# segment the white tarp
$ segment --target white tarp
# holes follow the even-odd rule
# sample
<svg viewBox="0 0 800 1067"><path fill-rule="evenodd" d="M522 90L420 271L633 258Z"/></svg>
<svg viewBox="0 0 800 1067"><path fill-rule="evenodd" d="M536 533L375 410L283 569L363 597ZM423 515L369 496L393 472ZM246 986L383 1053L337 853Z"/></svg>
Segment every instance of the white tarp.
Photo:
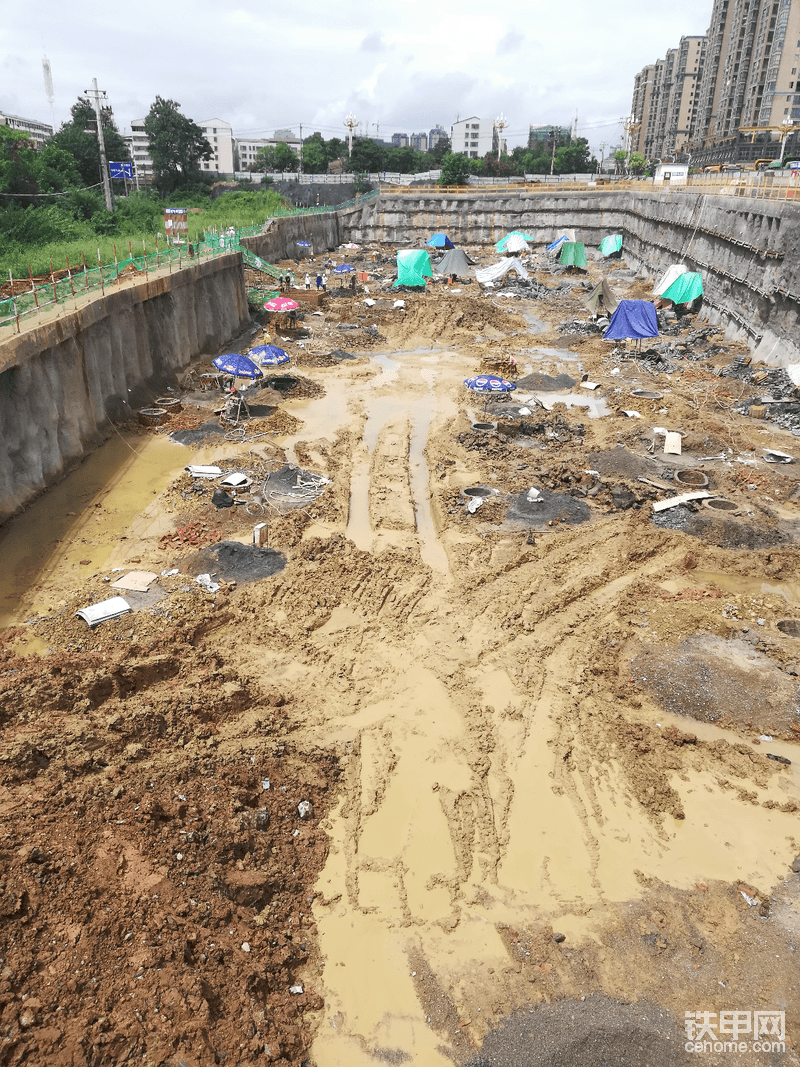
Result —
<svg viewBox="0 0 800 1067"><path fill-rule="evenodd" d="M800 386L800 364L792 364L784 368L792 383L796 386Z"/></svg>
<svg viewBox="0 0 800 1067"><path fill-rule="evenodd" d="M505 245L504 252L508 253L528 250L528 243L521 234L511 234L507 240Z"/></svg>
<svg viewBox="0 0 800 1067"><path fill-rule="evenodd" d="M685 265L673 264L667 270L654 289L654 296L662 296L670 287L682 274L687 273L688 269Z"/></svg>
<svg viewBox="0 0 800 1067"><path fill-rule="evenodd" d="M488 267L476 271L476 277L479 282L483 283L492 281L496 281L504 277L512 268L522 278L528 280L528 273L518 258L508 258L499 261Z"/></svg>

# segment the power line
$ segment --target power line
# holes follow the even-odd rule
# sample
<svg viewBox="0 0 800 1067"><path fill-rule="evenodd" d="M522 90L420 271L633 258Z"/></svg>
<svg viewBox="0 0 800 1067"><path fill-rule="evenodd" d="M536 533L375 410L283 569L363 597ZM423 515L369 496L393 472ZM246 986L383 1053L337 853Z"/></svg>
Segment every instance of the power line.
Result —
<svg viewBox="0 0 800 1067"><path fill-rule="evenodd" d="M63 196L78 192L86 191L100 187L104 184L101 182L94 185L77 189L72 189L60 192L48 193L14 193L0 192L0 196L28 198L37 197Z"/></svg>

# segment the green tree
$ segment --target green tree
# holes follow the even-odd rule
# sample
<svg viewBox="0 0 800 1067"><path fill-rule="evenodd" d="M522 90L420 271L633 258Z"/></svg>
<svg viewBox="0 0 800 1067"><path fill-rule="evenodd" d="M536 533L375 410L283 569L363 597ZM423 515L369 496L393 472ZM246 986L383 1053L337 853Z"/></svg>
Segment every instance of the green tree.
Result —
<svg viewBox="0 0 800 1067"><path fill-rule="evenodd" d="M368 138L363 137L354 139L352 154L345 161L345 169L355 173L374 172L385 169L384 150L383 146Z"/></svg>
<svg viewBox="0 0 800 1067"><path fill-rule="evenodd" d="M316 132L303 142L303 168L306 173L320 174L326 172L328 161L325 142L320 133Z"/></svg>
<svg viewBox="0 0 800 1067"><path fill-rule="evenodd" d="M558 174L595 172L597 168L597 161L591 157L588 142L585 138L578 138L574 140L570 139L567 143L557 148L555 158L554 172Z"/></svg>
<svg viewBox="0 0 800 1067"><path fill-rule="evenodd" d="M63 124L46 145L68 152L73 158L83 184L87 186L97 185L102 179L95 107L89 100L80 97L71 109L71 119ZM117 128L111 108L102 108L101 112L102 124L107 160L121 162L130 160L128 148Z"/></svg>
<svg viewBox="0 0 800 1067"><path fill-rule="evenodd" d="M274 153L275 163L275 169L279 171L295 172L299 166L299 162L298 157L292 149L284 142L279 142L275 147Z"/></svg>
<svg viewBox="0 0 800 1067"><path fill-rule="evenodd" d="M625 168L626 152L622 149L618 149L612 154L615 161L615 168L617 173L623 173Z"/></svg>
<svg viewBox="0 0 800 1067"><path fill-rule="evenodd" d="M263 146L257 153L255 171L280 172L286 171L293 172L298 169L299 161L293 150L283 142L279 142L275 145Z"/></svg>
<svg viewBox="0 0 800 1067"><path fill-rule="evenodd" d="M325 142L327 162L330 163L343 158L346 153L346 144L344 140L338 137L334 137Z"/></svg>
<svg viewBox="0 0 800 1067"><path fill-rule="evenodd" d="M644 155L639 152L634 152L630 154L629 165L629 170L635 174L638 174L642 172L645 166L646 162Z"/></svg>
<svg viewBox="0 0 800 1067"><path fill-rule="evenodd" d="M14 194L17 199L23 194L34 194L38 192L33 147L26 133L11 129L3 124L0 128L0 192ZM18 206L22 204L23 200L17 200Z"/></svg>
<svg viewBox="0 0 800 1067"><path fill-rule="evenodd" d="M462 185L467 184L467 177L471 174L483 174L484 164L482 160L471 159L462 153L448 153L442 158L441 173L439 184L444 185Z"/></svg>
<svg viewBox="0 0 800 1067"><path fill-rule="evenodd" d="M451 143L449 138L441 138L433 147L430 152L436 166L440 166L445 155L451 152Z"/></svg>
<svg viewBox="0 0 800 1067"><path fill-rule="evenodd" d="M180 103L157 96L144 122L144 127L148 138L154 173L154 183L163 197L181 186L188 186L200 178L200 161L211 159L213 155L212 149L199 126L179 111Z"/></svg>

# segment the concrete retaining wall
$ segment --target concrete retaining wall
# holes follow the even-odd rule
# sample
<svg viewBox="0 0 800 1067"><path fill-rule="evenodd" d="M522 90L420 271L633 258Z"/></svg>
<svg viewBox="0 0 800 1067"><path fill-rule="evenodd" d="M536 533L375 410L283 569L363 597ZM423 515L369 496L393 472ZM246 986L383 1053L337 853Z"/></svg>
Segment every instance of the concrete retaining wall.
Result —
<svg viewBox="0 0 800 1067"><path fill-rule="evenodd" d="M404 246L422 244L432 232L445 231L456 244L486 244L495 242L509 230L522 229L539 242L551 241L566 228L575 228L577 239L594 248L609 233L623 233L623 256L630 265L656 275L672 263L681 262L703 274L706 299L703 313L724 326L729 339L742 339L766 362L781 365L800 361L798 322L800 315L800 207L791 201L768 202L733 196L692 194L688 192L610 192L599 190L529 194L479 193L472 195L381 195L348 216L343 239L359 242L378 241Z"/></svg>
<svg viewBox="0 0 800 1067"><path fill-rule="evenodd" d="M283 218L270 220L265 232L252 237L242 239L241 244L269 263L276 263L286 260L298 261L310 255L315 255L336 249L341 244L350 239L347 235L355 223L361 223L363 208L356 207L317 215ZM297 241L309 241L309 250L298 247ZM370 203L376 203L379 198L374 198Z"/></svg>
<svg viewBox="0 0 800 1067"><path fill-rule="evenodd" d="M241 254L236 253L201 263L170 275L124 287L0 344L0 523L57 480L101 441L110 420L128 419L133 408L146 405L201 351L213 351L242 330L249 322Z"/></svg>

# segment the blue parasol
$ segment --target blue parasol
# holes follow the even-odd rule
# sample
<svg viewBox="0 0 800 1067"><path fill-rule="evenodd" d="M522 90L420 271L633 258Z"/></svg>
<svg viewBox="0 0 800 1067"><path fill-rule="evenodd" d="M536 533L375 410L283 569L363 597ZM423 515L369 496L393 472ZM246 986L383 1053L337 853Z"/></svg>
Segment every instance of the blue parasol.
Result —
<svg viewBox="0 0 800 1067"><path fill-rule="evenodd" d="M274 366L284 364L290 361L290 357L288 353L280 347L273 345L263 345L252 348L248 356L261 366Z"/></svg>
<svg viewBox="0 0 800 1067"><path fill-rule="evenodd" d="M296 243L298 247L310 247L310 242L306 241L297 241Z"/></svg>
<svg viewBox="0 0 800 1067"><path fill-rule="evenodd" d="M353 266L347 264L343 264L334 268L334 272L339 274L352 272L354 270Z"/></svg>
<svg viewBox="0 0 800 1067"><path fill-rule="evenodd" d="M480 375L469 378L464 381L465 386L471 391L476 392L480 392L486 394L486 400L484 406L484 411L488 403L489 395L493 393L504 393L517 389L514 383L496 375Z"/></svg>
<svg viewBox="0 0 800 1067"><path fill-rule="evenodd" d="M470 391L481 392L509 392L516 389L516 384L496 375L480 375L465 380L464 383Z"/></svg>
<svg viewBox="0 0 800 1067"><path fill-rule="evenodd" d="M218 356L212 360L212 364L219 370L234 376L249 379L255 379L263 377L263 371L248 357L238 353L231 353Z"/></svg>

